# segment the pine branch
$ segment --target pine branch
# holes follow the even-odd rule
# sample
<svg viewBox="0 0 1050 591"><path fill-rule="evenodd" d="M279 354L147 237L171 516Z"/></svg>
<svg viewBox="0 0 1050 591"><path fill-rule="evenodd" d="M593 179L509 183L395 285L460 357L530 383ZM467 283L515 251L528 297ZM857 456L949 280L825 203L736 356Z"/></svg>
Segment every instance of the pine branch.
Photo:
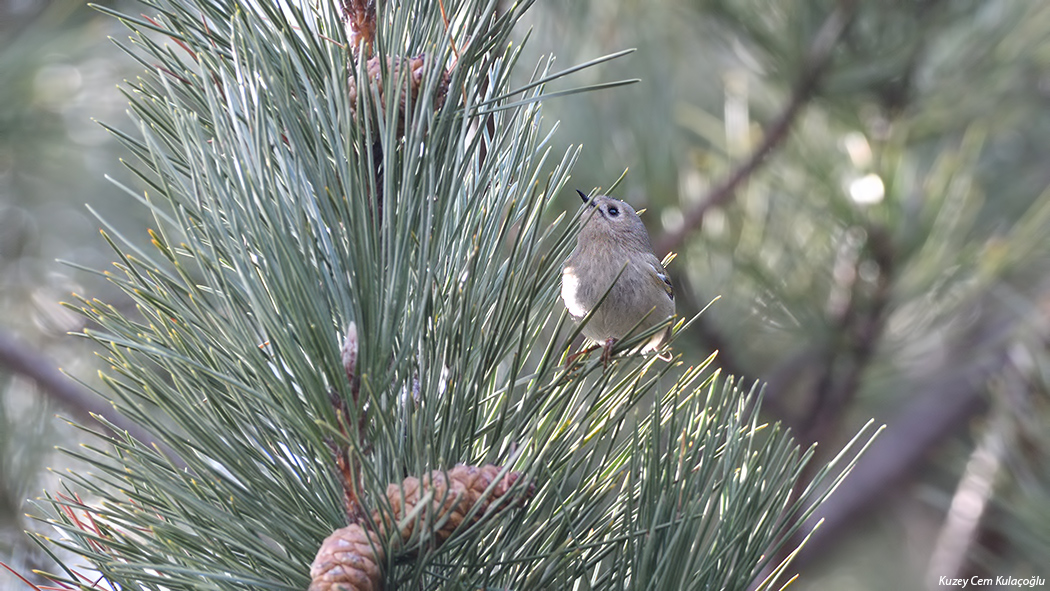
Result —
<svg viewBox="0 0 1050 591"><path fill-rule="evenodd" d="M798 430L801 440L812 443L825 440L839 424L842 414L852 401L861 383L862 374L872 360L883 333L889 315L892 291L897 265L895 249L886 230L876 226L869 226L866 231L867 240L863 255L855 262L850 285L844 288L849 293L845 308L836 320L834 333L846 342L830 344L822 364L824 368ZM865 261L873 262L878 273L870 294L862 294L859 266Z"/></svg>

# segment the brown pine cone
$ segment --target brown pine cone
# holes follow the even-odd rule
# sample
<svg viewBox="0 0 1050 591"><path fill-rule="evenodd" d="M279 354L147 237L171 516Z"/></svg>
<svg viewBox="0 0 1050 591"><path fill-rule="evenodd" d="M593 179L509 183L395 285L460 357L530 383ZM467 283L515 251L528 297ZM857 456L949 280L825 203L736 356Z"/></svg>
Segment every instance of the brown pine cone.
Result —
<svg viewBox="0 0 1050 591"><path fill-rule="evenodd" d="M312 581L308 591L379 591L383 588L379 563L384 559L384 551L376 534L355 523L337 530L324 540L311 566L310 572Z"/></svg>
<svg viewBox="0 0 1050 591"><path fill-rule="evenodd" d="M489 464L481 467L458 465L448 472L434 470L421 481L414 477L407 478L400 484L390 484L386 492L395 523L400 523L405 515L412 514L423 496L430 493L431 497L427 508L419 512L416 519L403 525L399 533L402 544L409 542L418 526L439 528L432 532L439 543L445 541L463 522L467 515L480 500L482 504L474 516L474 522L490 509L490 504L500 499L520 476L518 473L508 473L491 492L488 498L481 497L499 474L501 467ZM375 523L383 523L378 512L373 512Z"/></svg>
<svg viewBox="0 0 1050 591"><path fill-rule="evenodd" d="M506 495L513 484L521 477L520 473L510 472L498 481L486 497L485 492L499 476L501 467L489 464L479 467L458 465L448 472L435 470L421 478L410 477L397 484L388 485L386 493L391 511L387 514L375 510L370 517L380 530L379 534L367 529L367 525L355 523L336 531L323 542L311 567L312 582L309 591L379 591L382 587L380 564L384 559L384 551L379 542L408 515L413 514L424 497L430 496L425 507L401 527L390 551L411 553L415 550L403 547L416 539L425 539L431 535L436 545L446 541L464 521L475 505L480 504L470 522L475 521L486 513L523 501L532 494L532 486L527 489L521 500L505 499Z"/></svg>
<svg viewBox="0 0 1050 591"><path fill-rule="evenodd" d="M404 121L407 115L405 110L406 98L403 86L406 82L401 79L401 69L407 67L410 73L408 77L409 95L413 104L417 100L423 80L427 57L425 53L407 59L392 57L386 59L387 69L391 77L398 85L398 104L399 114L397 135L401 136L404 132ZM380 100L380 107L385 104L384 83L382 69L382 63L379 57L373 57L366 62L366 70L369 81L376 86ZM449 81L449 75L447 71L442 74L441 80L433 96L433 107L435 111L441 108L444 104L447 93ZM356 119L356 103L359 90L354 71L350 71L349 96L352 113Z"/></svg>

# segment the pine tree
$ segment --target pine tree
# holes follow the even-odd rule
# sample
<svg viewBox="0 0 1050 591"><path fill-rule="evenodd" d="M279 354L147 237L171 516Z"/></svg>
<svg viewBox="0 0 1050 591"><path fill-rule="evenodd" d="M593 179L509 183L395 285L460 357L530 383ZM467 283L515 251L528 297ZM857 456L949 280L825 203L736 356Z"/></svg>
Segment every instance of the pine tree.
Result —
<svg viewBox="0 0 1050 591"><path fill-rule="evenodd" d="M146 429L165 447L96 432L96 443L73 452L95 470L70 474L67 491L49 493L40 510L59 532L41 545L81 555L86 566L64 561L51 580L78 588L249 589L501 588L506 589L718 589L777 588L788 572L789 539L849 466L841 457L802 482L812 449L802 450L781 427L757 420L758 392L709 369L711 360L666 362L629 353L646 334L622 342L608 366L595 356L566 361L577 332L558 302L559 272L579 222L559 199L579 150L553 154L539 116L543 99L622 84L614 81L549 92L547 85L622 55L622 51L556 72L546 59L522 83L515 26L531 2L415 0L399 3L148 0L148 16L116 15L133 31L127 50L147 71L125 91L139 132L113 131L140 159L131 166L148 190L124 190L154 215L150 250L112 226L103 231L119 262L105 277L137 303L133 314L86 297L73 306L95 324L84 335L98 343L109 366L103 377L115 410Z"/></svg>

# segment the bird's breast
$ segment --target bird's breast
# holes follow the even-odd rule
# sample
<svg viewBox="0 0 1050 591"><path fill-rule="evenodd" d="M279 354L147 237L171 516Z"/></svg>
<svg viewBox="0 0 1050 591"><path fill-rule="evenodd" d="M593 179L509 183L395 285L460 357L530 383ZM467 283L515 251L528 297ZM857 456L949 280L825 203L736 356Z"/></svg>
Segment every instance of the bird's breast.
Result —
<svg viewBox="0 0 1050 591"><path fill-rule="evenodd" d="M583 296L585 290L581 289L581 280L576 266L567 263L563 268L562 277L562 298L570 315L577 319L585 317L593 303L589 305Z"/></svg>

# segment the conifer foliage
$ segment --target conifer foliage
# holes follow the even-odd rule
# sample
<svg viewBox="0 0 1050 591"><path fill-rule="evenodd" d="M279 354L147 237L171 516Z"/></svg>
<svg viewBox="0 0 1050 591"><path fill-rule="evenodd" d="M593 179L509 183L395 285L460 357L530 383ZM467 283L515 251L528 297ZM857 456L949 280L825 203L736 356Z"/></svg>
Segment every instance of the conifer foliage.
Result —
<svg viewBox="0 0 1050 591"><path fill-rule="evenodd" d="M124 87L137 131L112 130L140 159L131 165L147 190L125 192L154 215L150 249L112 226L102 232L116 254L116 270L104 275L137 303L133 311L83 297L73 306L93 322L86 336L97 342L110 366L103 377L115 410L150 431L164 447L100 435L77 452L95 470L69 475L68 490L47 495L39 510L58 532L40 544L81 556L48 576L62 587L137 589L721 589L776 588L786 579L785 542L848 466L831 464L806 486L797 486L808 457L779 426L760 425L754 415L758 393L680 359L670 363L627 353L646 335L626 341L608 366L595 357L565 363L575 329L558 301L559 266L571 248L578 218L559 214L576 201L559 199L577 152L551 154L539 118L544 98L616 86L627 81L574 87L560 80L623 52L555 72L549 60L523 75L517 59L528 34L513 27L530 4L477 0L335 1L145 0L141 16L116 14L133 32L124 46L146 71Z"/></svg>

